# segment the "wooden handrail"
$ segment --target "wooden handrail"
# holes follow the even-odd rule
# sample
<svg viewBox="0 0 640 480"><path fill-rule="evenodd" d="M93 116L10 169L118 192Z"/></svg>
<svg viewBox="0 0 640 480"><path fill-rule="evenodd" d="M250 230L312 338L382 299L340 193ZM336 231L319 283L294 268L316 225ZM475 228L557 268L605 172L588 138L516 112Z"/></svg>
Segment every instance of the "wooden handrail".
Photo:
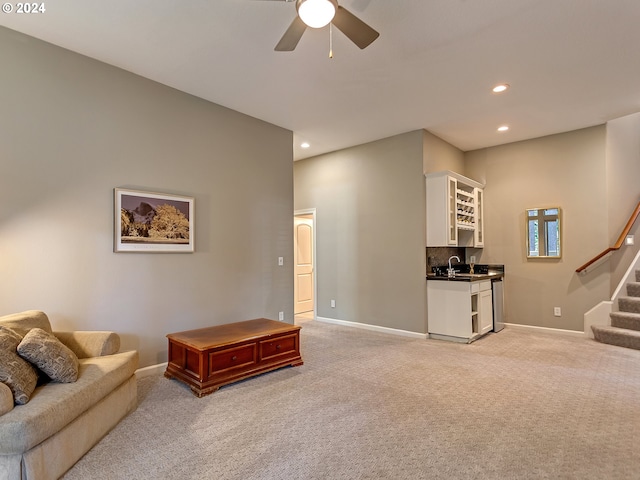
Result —
<svg viewBox="0 0 640 480"><path fill-rule="evenodd" d="M582 273L590 266L608 254L619 249L622 245L626 237L629 233L633 225L640 214L640 202L639 202L615 244L605 250L583 265L576 270L577 273Z"/></svg>

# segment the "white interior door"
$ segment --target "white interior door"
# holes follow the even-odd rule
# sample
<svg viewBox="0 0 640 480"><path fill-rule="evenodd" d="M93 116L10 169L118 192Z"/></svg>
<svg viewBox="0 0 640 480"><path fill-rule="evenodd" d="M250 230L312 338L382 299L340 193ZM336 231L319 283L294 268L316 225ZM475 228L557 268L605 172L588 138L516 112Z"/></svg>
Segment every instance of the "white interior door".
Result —
<svg viewBox="0 0 640 480"><path fill-rule="evenodd" d="M294 287L294 313L298 314L315 310L314 309L313 240L313 219L308 215L294 217L294 272L295 276Z"/></svg>

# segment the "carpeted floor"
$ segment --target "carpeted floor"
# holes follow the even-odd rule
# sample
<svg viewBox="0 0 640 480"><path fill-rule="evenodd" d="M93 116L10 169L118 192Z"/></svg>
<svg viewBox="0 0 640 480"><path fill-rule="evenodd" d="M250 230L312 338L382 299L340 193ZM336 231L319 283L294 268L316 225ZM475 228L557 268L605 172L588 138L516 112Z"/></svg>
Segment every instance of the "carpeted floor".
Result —
<svg viewBox="0 0 640 480"><path fill-rule="evenodd" d="M302 324L302 353L305 366L280 370L222 388L212 395L198 399L183 384L157 375L139 380L139 406L65 475L65 480L84 479L382 479L640 479L640 352L578 338L506 329L467 346L435 340L419 340L310 321Z"/></svg>

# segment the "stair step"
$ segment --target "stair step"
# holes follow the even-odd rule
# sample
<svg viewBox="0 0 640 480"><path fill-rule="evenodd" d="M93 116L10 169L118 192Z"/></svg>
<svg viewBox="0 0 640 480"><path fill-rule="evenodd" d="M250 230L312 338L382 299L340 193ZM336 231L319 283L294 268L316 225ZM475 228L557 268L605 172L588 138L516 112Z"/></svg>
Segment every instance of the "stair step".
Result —
<svg viewBox="0 0 640 480"><path fill-rule="evenodd" d="M624 312L610 312L611 326L626 329L640 331L640 314L636 313Z"/></svg>
<svg viewBox="0 0 640 480"><path fill-rule="evenodd" d="M627 294L630 296L636 297L640 297L640 282L631 282L627 284Z"/></svg>
<svg viewBox="0 0 640 480"><path fill-rule="evenodd" d="M640 297L620 297L618 300L618 305L619 311L626 312L636 313L640 313Z"/></svg>
<svg viewBox="0 0 640 480"><path fill-rule="evenodd" d="M592 330L594 334L594 338L599 342L622 347L640 350L640 331L626 329L609 326L600 326L592 325Z"/></svg>

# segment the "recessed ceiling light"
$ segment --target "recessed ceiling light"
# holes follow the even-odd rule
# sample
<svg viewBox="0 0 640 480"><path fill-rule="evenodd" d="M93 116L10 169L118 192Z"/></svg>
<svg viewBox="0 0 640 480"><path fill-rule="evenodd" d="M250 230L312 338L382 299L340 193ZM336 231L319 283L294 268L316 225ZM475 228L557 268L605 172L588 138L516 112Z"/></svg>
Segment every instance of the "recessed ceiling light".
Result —
<svg viewBox="0 0 640 480"><path fill-rule="evenodd" d="M494 86L492 90L495 93L501 93L505 91L509 88L509 85L507 84L499 84L495 86Z"/></svg>
<svg viewBox="0 0 640 480"><path fill-rule="evenodd" d="M302 142L300 146L305 149L310 147L310 144L306 142Z"/></svg>
<svg viewBox="0 0 640 480"><path fill-rule="evenodd" d="M505 125L503 125L497 128L498 133L499 132L505 132L509 130L509 126Z"/></svg>

